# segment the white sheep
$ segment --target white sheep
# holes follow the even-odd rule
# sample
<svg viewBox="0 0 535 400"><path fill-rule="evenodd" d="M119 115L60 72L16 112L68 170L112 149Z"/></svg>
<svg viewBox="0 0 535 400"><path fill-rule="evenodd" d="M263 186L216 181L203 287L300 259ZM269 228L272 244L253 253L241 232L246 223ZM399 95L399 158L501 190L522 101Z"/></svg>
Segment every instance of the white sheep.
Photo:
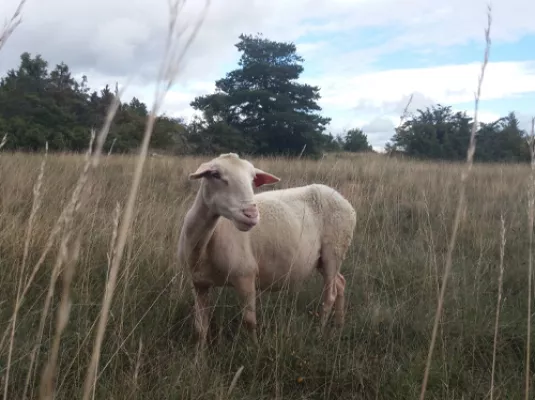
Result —
<svg viewBox="0 0 535 400"><path fill-rule="evenodd" d="M356 213L351 204L337 191L325 185L317 184L254 194L253 187L276 183L281 179L254 167L249 161L229 152L200 165L196 171L189 175L190 179L202 179L194 202L185 217L179 240L178 253L181 264L187 268L193 281L195 329L198 336L198 344L203 348L206 341L210 315L209 293L210 287L233 286L245 305L243 319L252 336L253 341L257 345L256 322L256 289L278 291L286 285L294 290L316 268L324 278L323 304L320 314L322 332L334 305L336 325L341 326L344 321L344 300L345 278L339 273L341 264L352 241L356 220Z"/></svg>

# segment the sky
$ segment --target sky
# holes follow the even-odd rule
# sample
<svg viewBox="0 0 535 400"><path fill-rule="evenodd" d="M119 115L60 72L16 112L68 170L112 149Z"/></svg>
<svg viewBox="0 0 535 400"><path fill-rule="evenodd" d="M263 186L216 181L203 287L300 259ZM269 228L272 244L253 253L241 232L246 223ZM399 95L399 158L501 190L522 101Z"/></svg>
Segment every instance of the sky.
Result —
<svg viewBox="0 0 535 400"><path fill-rule="evenodd" d="M296 43L298 53L304 58L304 71L299 81L320 86L322 115L332 118L327 130L337 136L354 127L364 130L375 149L380 150L391 138L411 93L413 97L409 113L439 103L473 115L475 93L484 53L488 2L481 0L332 0L211 0L203 23L179 66L175 82L167 94L161 112L188 120L196 113L189 104L195 97L213 92L217 80L236 67L240 55L235 46L241 33L250 34L262 33L265 38ZM0 74L17 67L21 53L41 54L52 68L63 60L76 76L87 75L89 86L98 90L106 84L123 86L126 82L125 100L135 96L152 107L156 79L163 57L170 18L169 3L177 0L73 0L27 0L22 11L22 21L0 52ZM492 0L491 55L483 81L479 120L486 122L515 111L524 129L530 129L531 116L535 116L535 0ZM204 0L183 2L177 24L184 33L174 49L183 49L189 35L202 13ZM16 9L19 0L0 0L0 18L6 22Z"/></svg>

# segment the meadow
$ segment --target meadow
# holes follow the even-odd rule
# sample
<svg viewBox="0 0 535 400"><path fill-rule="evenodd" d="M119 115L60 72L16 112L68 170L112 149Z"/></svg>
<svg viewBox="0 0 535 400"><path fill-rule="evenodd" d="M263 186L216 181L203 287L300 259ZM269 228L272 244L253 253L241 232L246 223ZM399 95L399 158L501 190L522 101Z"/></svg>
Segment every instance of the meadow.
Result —
<svg viewBox="0 0 535 400"><path fill-rule="evenodd" d="M222 288L211 293L215 302L209 358L201 366L195 365L191 308L192 302L187 273L176 266L176 249L182 218L193 200L198 184L186 178L205 157L148 157L135 206L133 221L118 274L92 394L97 399L415 399L420 391L459 191L461 164L407 161L376 155L330 155L321 160L260 158L252 160L257 166L282 178L275 188L322 182L340 190L356 208L358 220L353 243L342 269L347 281L347 318L344 328L323 339L317 332L321 279L318 273L301 293L261 293L258 308L260 348L254 349L242 328L239 301L232 290ZM88 178L72 217L55 226L84 171L83 155L48 155L41 171L44 156L2 152L0 156L0 383L5 399L38 398L41 382L55 381L42 374L49 356L56 357L55 399L81 398L111 263L119 223L132 180L136 157L105 155L100 165ZM429 399L483 399L488 397L492 385L495 399L519 399L524 397L529 252L528 193L531 182L529 165L493 165L475 165L466 185L466 206L462 213L426 394ZM491 385L496 313L500 286L502 293L496 345L494 381ZM535 354L531 348L531 370L535 369ZM16 313L15 330L9 324Z"/></svg>

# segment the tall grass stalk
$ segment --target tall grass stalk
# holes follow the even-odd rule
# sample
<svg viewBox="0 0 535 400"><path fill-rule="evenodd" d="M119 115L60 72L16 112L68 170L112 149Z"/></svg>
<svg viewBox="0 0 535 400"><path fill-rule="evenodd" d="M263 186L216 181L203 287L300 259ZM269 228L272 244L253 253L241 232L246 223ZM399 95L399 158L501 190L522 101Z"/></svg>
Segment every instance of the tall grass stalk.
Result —
<svg viewBox="0 0 535 400"><path fill-rule="evenodd" d="M495 366L496 368L496 357L498 341L499 324L500 318L500 313L502 306L503 285L504 265L506 238L505 218L502 212L501 218L500 241L500 257L498 273L499 273L498 280L498 290L495 319L494 332L492 362L490 393L490 400L494 400Z"/></svg>
<svg viewBox="0 0 535 400"><path fill-rule="evenodd" d="M473 165L473 159L476 147L476 134L478 127L478 117L479 103L485 70L488 63L491 42L490 35L490 29L492 21L491 6L489 3L487 10L487 26L485 30L485 38L486 44L484 53L484 57L478 81L477 91L475 95L474 118L471 130L470 140L467 152L466 167L461 171L460 184L460 190L458 202L455 213L452 231L448 247L440 292L429 348L428 354L420 396L420 400L424 400L425 396L434 348L437 336L439 322L441 318L444 304L447 283L451 270L453 253L455 246L460 222L465 205L466 182L470 175Z"/></svg>
<svg viewBox="0 0 535 400"><path fill-rule="evenodd" d="M88 400L95 382L102 343L116 283L119 266L121 262L128 233L132 221L134 205L139 187L156 116L168 91L176 78L184 56L192 43L204 21L211 0L206 0L203 12L186 41L184 48L180 49L177 42L185 30L176 27L180 11L186 2L185 0L176 0L170 3L170 14L169 27L163 62L159 74L156 89L155 98L152 109L148 117L139 155L136 164L131 187L120 223L115 252L111 262L110 272L105 291L92 354L84 383L83 400Z"/></svg>
<svg viewBox="0 0 535 400"><path fill-rule="evenodd" d="M176 245L181 222L195 194L186 176L207 157L146 157L155 114L179 72L185 52L203 21L195 22L190 37L174 17L185 8L181 1L170 4L170 29L155 96L138 155L107 155L102 162L107 135L125 87L117 91L100 132L91 131L86 156L7 153L1 155L2 193L0 200L0 289L5 295L0 298L0 391L6 399L137 398L151 400L166 398L239 399L280 398L293 400L307 398L416 398L422 392L422 369L429 375L424 389L431 398L485 398L494 397L523 398L530 390L532 286L532 219L526 223L526 208L535 206L534 168L527 165L474 165L403 160L379 155L326 154L319 162L304 158L252 157L254 164L284 178L278 187L291 187L319 181L340 190L357 210L358 220L353 244L341 270L347 279L346 324L334 341L315 334L322 282L318 274L299 295L261 293L258 310L260 346L253 351L242 339L240 304L232 290L220 290L213 306L212 342L202 365L195 365L190 292L183 288L188 273L175 264ZM429 339L429 314L435 317L434 333L442 354L433 357ZM526 283L526 247L530 250L528 286ZM452 246L452 221L456 240ZM535 141L532 125L532 152ZM526 181L531 185L526 197ZM455 245L455 265L451 266Z"/></svg>
<svg viewBox="0 0 535 400"><path fill-rule="evenodd" d="M34 228L34 222L41 205L41 191L48 150L48 143L46 143L44 156L40 166L39 173L33 189L33 195L32 206L25 234L25 239L22 259L20 267L18 271L19 278L17 284L17 291L15 305L15 309L13 315L11 327L10 340L5 378L4 396L4 400L7 400L7 391L9 383L9 379L12 353L15 340L15 333L19 304L22 303L23 296L22 289L25 276L25 273L32 233Z"/></svg>
<svg viewBox="0 0 535 400"><path fill-rule="evenodd" d="M9 38L20 24L21 22L21 13L24 6L27 0L21 0L18 5L14 13L8 22L4 26L0 33L0 50L1 50Z"/></svg>
<svg viewBox="0 0 535 400"><path fill-rule="evenodd" d="M527 304L527 319L526 348L525 371L525 400L529 400L531 373L530 374L531 351L531 320L532 298L533 263L533 234L535 214L535 117L533 117L531 123L531 142L530 146L531 166L531 181L528 190L528 221L529 225L528 229L529 241L528 270L527 285L528 283Z"/></svg>

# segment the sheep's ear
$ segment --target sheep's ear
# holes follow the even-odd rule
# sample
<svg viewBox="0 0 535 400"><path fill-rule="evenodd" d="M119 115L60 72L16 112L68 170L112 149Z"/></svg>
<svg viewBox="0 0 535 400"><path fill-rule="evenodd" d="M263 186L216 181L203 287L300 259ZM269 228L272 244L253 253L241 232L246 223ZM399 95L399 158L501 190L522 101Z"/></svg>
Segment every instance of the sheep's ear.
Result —
<svg viewBox="0 0 535 400"><path fill-rule="evenodd" d="M255 172L256 174L253 182L254 182L255 187L259 187L263 185L276 183L280 181L280 178L261 170L262 169L255 168Z"/></svg>
<svg viewBox="0 0 535 400"><path fill-rule="evenodd" d="M192 180L198 179L206 176L214 172L215 172L215 168L211 165L208 163L202 163L194 173L189 174L189 179Z"/></svg>

